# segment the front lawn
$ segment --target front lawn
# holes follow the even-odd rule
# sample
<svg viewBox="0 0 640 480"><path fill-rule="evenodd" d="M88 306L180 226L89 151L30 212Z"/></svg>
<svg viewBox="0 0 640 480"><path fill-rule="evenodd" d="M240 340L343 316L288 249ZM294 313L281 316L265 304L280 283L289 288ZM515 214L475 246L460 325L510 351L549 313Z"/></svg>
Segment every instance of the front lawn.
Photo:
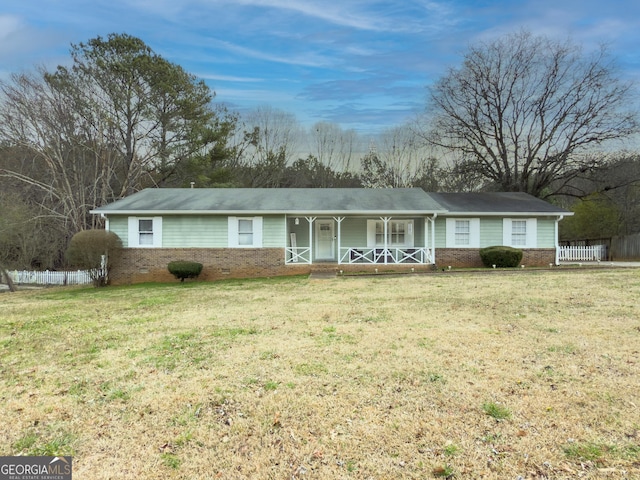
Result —
<svg viewBox="0 0 640 480"><path fill-rule="evenodd" d="M483 478L640 478L640 269L514 272L508 275L471 273L339 278L318 281L302 278L90 288L64 288L0 295L0 452L4 455L73 455L74 479L174 479Z"/></svg>

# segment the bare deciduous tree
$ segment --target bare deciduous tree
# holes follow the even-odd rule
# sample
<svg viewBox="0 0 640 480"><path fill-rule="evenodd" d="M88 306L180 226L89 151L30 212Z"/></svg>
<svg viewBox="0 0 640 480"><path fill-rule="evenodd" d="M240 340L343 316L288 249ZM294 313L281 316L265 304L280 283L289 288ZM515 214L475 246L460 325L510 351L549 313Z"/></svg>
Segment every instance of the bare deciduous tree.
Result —
<svg viewBox="0 0 640 480"><path fill-rule="evenodd" d="M384 131L379 137L379 143L372 143L369 154L365 155L361 161L363 170L362 175L364 185L369 187L400 188L428 185L434 187L434 183L428 181L427 177L432 175L436 171L437 163L429 150L425 145L423 140L409 124Z"/></svg>
<svg viewBox="0 0 640 480"><path fill-rule="evenodd" d="M40 70L39 74L28 74L12 75L10 82L0 84L4 99L0 105L0 135L7 144L14 146L13 155L28 156L35 165L28 169L17 163L16 169L4 168L0 170L0 176L12 178L32 187L41 193L37 196L40 206L49 217L56 218L73 232L91 227L91 220L88 214L88 209L99 204L108 193L103 190L112 178L114 167L109 158L110 152L101 142L90 136L84 124L79 122L72 103L66 96L42 79L44 72Z"/></svg>
<svg viewBox="0 0 640 480"><path fill-rule="evenodd" d="M244 121L245 130L237 143L241 146L242 154L241 165L245 178L241 182L250 187L276 187L281 184L284 169L294 161L297 153L301 132L300 125L293 114L267 106L262 106L254 110L245 116Z"/></svg>
<svg viewBox="0 0 640 480"><path fill-rule="evenodd" d="M311 127L310 132L310 146L311 154L323 165L336 172L346 172L351 171L353 158L355 153L359 149L357 133L353 130L343 130L336 124L325 122L318 122Z"/></svg>
<svg viewBox="0 0 640 480"><path fill-rule="evenodd" d="M431 128L427 138L434 144L458 153L458 168L460 172L476 172L502 190L527 192L537 196L549 196L557 193L557 189L549 189L553 182L559 189L575 175L595 166L579 153L610 140L624 138L637 130L635 113L627 110L631 85L620 81L614 74L614 69L605 49L586 56L579 47L567 42L558 42L522 31L472 48L466 53L461 67L452 69L430 89Z"/></svg>

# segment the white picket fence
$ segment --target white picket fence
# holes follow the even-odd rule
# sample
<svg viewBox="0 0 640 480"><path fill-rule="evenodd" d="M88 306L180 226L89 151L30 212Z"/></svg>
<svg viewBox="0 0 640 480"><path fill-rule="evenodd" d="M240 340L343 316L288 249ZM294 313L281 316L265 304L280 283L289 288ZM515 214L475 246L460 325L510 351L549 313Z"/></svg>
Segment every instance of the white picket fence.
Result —
<svg viewBox="0 0 640 480"><path fill-rule="evenodd" d="M76 285L91 284L92 281L88 272L79 270L75 271L18 271L16 270L7 272L14 283L19 284L55 285Z"/></svg>
<svg viewBox="0 0 640 480"><path fill-rule="evenodd" d="M600 261L606 259L606 245L597 245L593 246L559 246L559 261Z"/></svg>

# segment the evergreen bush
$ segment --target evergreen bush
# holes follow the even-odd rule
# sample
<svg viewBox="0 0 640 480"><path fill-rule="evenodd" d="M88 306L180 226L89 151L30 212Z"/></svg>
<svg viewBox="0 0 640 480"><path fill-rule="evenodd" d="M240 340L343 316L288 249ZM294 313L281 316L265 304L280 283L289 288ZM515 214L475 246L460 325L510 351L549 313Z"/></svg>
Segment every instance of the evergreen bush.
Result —
<svg viewBox="0 0 640 480"><path fill-rule="evenodd" d="M108 282L108 273L110 268L109 259L109 255L115 255L122 247L122 243L119 237L115 233L100 229L79 231L72 238L66 253L66 258L71 265L81 269L87 269L95 287L105 286Z"/></svg>
<svg viewBox="0 0 640 480"><path fill-rule="evenodd" d="M512 247L504 246L492 246L480 249L480 256L484 265L490 268L495 265L498 268L511 268L519 266L523 256L523 251Z"/></svg>
<svg viewBox="0 0 640 480"><path fill-rule="evenodd" d="M185 278L194 278L198 277L204 267L201 263L189 261L173 261L168 264L168 270L176 279L180 279L183 283Z"/></svg>

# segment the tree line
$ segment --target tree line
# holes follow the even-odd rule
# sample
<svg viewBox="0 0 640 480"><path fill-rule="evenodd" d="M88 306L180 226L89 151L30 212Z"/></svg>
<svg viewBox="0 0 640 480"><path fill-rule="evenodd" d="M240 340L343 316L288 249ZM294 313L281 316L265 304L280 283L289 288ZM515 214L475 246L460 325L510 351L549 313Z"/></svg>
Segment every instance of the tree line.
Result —
<svg viewBox="0 0 640 480"><path fill-rule="evenodd" d="M411 122L367 139L331 123L320 122L305 131L292 114L265 105L243 116L215 102L215 94L202 81L157 54L139 38L124 34L113 34L70 46L71 66L15 74L0 84L0 264L14 268L58 268L65 265L64 251L74 233L102 226L100 219L88 211L147 187L257 187L420 187L428 191L522 191L568 206L603 200L617 215L617 228L638 228L638 153L611 151L611 141L630 138L637 132L637 114L630 108L633 84L618 79L606 50L587 55L578 46L520 32L469 49L458 68L452 68L430 88L425 111ZM594 209L583 208L589 217Z"/></svg>

